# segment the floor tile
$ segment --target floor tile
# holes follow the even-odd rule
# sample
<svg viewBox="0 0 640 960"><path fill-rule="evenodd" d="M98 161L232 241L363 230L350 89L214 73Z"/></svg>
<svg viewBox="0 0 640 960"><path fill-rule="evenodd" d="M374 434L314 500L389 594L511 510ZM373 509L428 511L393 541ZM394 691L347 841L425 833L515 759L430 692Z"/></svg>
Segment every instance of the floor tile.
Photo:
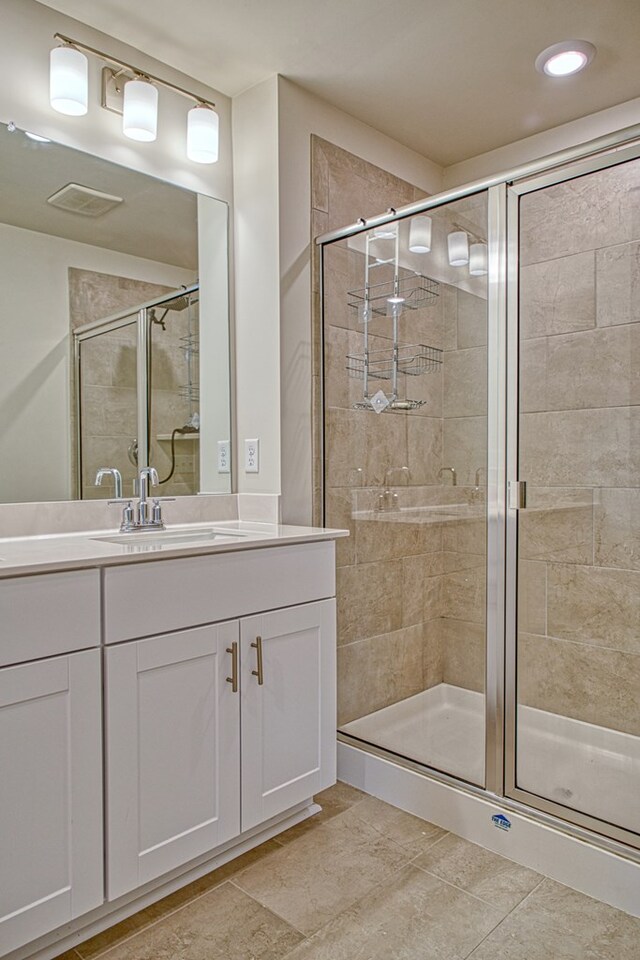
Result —
<svg viewBox="0 0 640 960"><path fill-rule="evenodd" d="M469 960L637 960L640 956L640 920L546 878L486 939L470 956Z"/></svg>
<svg viewBox="0 0 640 960"><path fill-rule="evenodd" d="M241 870L256 862L280 846L275 841L271 840L253 849L135 914L79 945L76 949L82 960L93 960L108 950L171 913L186 905L209 890L221 884Z"/></svg>
<svg viewBox="0 0 640 960"><path fill-rule="evenodd" d="M335 918L312 938L294 949L287 960L457 960L466 956L501 921L502 912L425 872L409 865L356 904Z"/></svg>
<svg viewBox="0 0 640 960"><path fill-rule="evenodd" d="M66 952L55 957L54 960L78 960L78 955L75 950L71 950Z"/></svg>
<svg viewBox="0 0 640 960"><path fill-rule="evenodd" d="M303 939L300 933L245 894L229 881L110 950L104 956L110 960L250 960L280 960Z"/></svg>
<svg viewBox="0 0 640 960"><path fill-rule="evenodd" d="M313 830L323 823L344 812L367 796L363 792L345 783L338 781L335 785L317 795L314 799L322 808L320 812L296 825L276 837L277 842L287 843Z"/></svg>
<svg viewBox="0 0 640 960"><path fill-rule="evenodd" d="M415 864L438 877L455 885L506 912L512 909L543 880L541 875L514 862L454 835L449 834L414 860Z"/></svg>
<svg viewBox="0 0 640 960"><path fill-rule="evenodd" d="M287 844L236 876L233 882L308 936L412 859L409 852L360 819L352 817L353 808L292 843Z"/></svg>
<svg viewBox="0 0 640 960"><path fill-rule="evenodd" d="M368 796L350 809L344 820L360 819L388 839L392 840L410 853L412 858L430 847L446 835L445 830L427 821L403 811L374 797Z"/></svg>

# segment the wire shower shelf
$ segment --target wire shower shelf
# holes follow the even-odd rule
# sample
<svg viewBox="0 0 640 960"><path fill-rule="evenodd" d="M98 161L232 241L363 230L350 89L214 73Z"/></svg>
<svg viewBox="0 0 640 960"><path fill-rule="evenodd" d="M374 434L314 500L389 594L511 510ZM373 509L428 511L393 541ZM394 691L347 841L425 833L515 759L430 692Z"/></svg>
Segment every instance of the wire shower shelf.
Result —
<svg viewBox="0 0 640 960"><path fill-rule="evenodd" d="M397 362L397 373L414 376L437 372L441 368L443 351L441 349L423 344L400 344L397 348L397 357L392 349L371 350L362 355L347 355L346 369L351 377L361 379L368 378L374 380L391 380L394 374L394 367Z"/></svg>
<svg viewBox="0 0 640 960"><path fill-rule="evenodd" d="M399 277L372 284L367 287L347 292L349 306L359 311L368 303L372 314L379 316L386 316L389 298L400 298L402 307L415 310L432 303L439 295L439 283L420 274L401 269Z"/></svg>

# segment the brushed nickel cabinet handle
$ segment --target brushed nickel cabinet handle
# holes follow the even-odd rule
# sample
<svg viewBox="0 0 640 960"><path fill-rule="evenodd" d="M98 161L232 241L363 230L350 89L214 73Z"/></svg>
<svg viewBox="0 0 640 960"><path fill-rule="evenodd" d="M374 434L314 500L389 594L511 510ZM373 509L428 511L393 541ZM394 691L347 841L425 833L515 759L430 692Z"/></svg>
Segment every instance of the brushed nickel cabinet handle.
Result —
<svg viewBox="0 0 640 960"><path fill-rule="evenodd" d="M257 653L257 670L253 670L251 674L258 678L258 685L263 685L264 681L263 662L262 636L256 636L256 641L251 643L251 647L256 649Z"/></svg>
<svg viewBox="0 0 640 960"><path fill-rule="evenodd" d="M226 652L231 654L232 658L232 676L226 678L226 682L232 683L232 693L238 693L238 644L235 640L231 646L226 648Z"/></svg>

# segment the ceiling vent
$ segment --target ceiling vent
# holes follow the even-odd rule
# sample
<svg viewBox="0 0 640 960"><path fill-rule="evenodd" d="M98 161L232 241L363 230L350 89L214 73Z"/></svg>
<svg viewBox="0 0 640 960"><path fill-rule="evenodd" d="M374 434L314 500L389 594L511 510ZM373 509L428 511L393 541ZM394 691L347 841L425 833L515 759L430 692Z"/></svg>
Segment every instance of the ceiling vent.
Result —
<svg viewBox="0 0 640 960"><path fill-rule="evenodd" d="M90 217L99 217L123 202L123 198L105 193L92 188L72 183L70 183L47 198L48 203L62 210Z"/></svg>

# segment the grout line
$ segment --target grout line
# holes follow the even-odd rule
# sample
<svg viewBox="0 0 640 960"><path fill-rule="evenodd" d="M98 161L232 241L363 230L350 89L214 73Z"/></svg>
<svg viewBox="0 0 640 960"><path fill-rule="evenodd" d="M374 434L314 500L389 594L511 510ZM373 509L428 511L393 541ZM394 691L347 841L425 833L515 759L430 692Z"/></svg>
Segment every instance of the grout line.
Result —
<svg viewBox="0 0 640 960"><path fill-rule="evenodd" d="M426 874L451 887L461 892L475 900L485 905L497 910L503 909L494 902L484 899L465 888L455 883L412 861L412 865ZM506 918L514 908L510 908L500 921Z"/></svg>
<svg viewBox="0 0 640 960"><path fill-rule="evenodd" d="M278 913L273 908L262 901L254 894L250 893L232 879L228 881L233 887L246 896L272 915L283 922L292 929L298 933L306 940L314 934L309 935L296 926L291 920Z"/></svg>
<svg viewBox="0 0 640 960"><path fill-rule="evenodd" d="M548 877L543 876L537 885L517 904L506 914L472 950L465 958L461 958L461 960L473 960L473 955L486 940L505 922L508 917L522 906L525 902L540 886Z"/></svg>

